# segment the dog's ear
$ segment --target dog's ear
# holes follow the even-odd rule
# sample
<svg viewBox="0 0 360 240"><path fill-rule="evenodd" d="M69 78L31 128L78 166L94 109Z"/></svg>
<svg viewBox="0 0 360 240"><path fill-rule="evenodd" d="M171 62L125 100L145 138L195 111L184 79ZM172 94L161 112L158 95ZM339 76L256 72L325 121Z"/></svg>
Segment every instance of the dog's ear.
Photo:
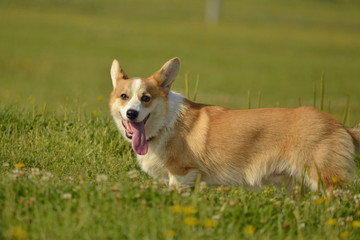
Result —
<svg viewBox="0 0 360 240"><path fill-rule="evenodd" d="M176 78L179 72L180 66L180 59L176 57L168 61L162 66L160 70L156 72L153 76L159 84L164 90L168 92L170 89L172 84Z"/></svg>
<svg viewBox="0 0 360 240"><path fill-rule="evenodd" d="M123 79L128 79L128 77L121 67L120 66L119 62L115 59L116 60L113 60L110 73L111 73L112 83L115 90L117 83L118 80Z"/></svg>

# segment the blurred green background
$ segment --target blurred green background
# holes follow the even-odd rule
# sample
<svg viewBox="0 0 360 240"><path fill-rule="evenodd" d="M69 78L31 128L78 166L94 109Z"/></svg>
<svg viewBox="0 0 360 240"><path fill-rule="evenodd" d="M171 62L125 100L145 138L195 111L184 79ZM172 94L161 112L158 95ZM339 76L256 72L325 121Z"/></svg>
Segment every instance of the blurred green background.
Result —
<svg viewBox="0 0 360 240"><path fill-rule="evenodd" d="M198 74L200 78L198 101L235 108L246 108L249 90L255 108L259 91L262 95L262 106L267 107L273 106L296 107L300 96L303 104L312 105L314 83L319 90L321 74L325 72L325 104L331 101L332 111L340 115L349 94L352 124L360 119L360 0L222 0L221 17L218 25L205 22L205 0L56 0L0 0L0 100L6 103L16 101L24 105L35 103L40 105L47 103L48 109L55 110L67 101L76 103L86 111L107 111L107 99L112 88L109 72L112 59L117 58L128 75L145 77L151 75L167 60L176 56L182 59L181 71L173 89L184 93L184 76L189 73L192 88Z"/></svg>

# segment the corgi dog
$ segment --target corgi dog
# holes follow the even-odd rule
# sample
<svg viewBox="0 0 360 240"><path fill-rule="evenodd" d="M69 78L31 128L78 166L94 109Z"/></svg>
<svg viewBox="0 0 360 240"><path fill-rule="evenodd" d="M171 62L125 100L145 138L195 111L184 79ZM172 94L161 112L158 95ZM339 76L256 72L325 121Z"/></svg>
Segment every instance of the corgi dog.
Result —
<svg viewBox="0 0 360 240"><path fill-rule="evenodd" d="M286 183L285 187L290 187L293 177L298 181L304 180L305 185L313 191L317 191L320 179L327 192L331 192L334 187L352 179L355 173L355 165L354 156L360 152L360 123L354 128L347 128L329 115L310 107L300 107L296 109L268 108L245 110L232 110L222 107L195 103L172 91L171 86L178 74L180 66L180 58L173 58L167 62L156 72L148 78L133 77L129 78L120 66L118 61L114 60L111 67L111 76L113 88L109 103L110 110L117 127L125 139L131 142L132 148L143 171L156 178L168 178L170 186L181 187L194 187L198 174L208 186L225 185L241 185L246 187L255 188L271 183L277 185Z"/></svg>

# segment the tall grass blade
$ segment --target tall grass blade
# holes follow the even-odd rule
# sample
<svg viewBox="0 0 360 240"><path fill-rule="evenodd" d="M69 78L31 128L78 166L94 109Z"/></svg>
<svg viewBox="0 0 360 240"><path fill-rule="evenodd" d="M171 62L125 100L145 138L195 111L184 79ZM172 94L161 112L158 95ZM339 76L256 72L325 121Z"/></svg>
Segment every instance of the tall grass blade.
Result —
<svg viewBox="0 0 360 240"><path fill-rule="evenodd" d="M295 199L295 195L296 195L295 191L296 187L296 180L295 176L292 176L292 191L291 195L293 200Z"/></svg>
<svg viewBox="0 0 360 240"><path fill-rule="evenodd" d="M248 92L248 109L251 109L251 93L249 89Z"/></svg>
<svg viewBox="0 0 360 240"><path fill-rule="evenodd" d="M64 108L64 119L63 119L65 123L68 119L68 110L69 98L67 95L66 99L65 104L63 108Z"/></svg>
<svg viewBox="0 0 360 240"><path fill-rule="evenodd" d="M194 93L193 101L196 101L198 91L199 81L199 75L197 75L195 86Z"/></svg>
<svg viewBox="0 0 360 240"><path fill-rule="evenodd" d="M42 113L43 116L46 112L47 108L47 103L44 103Z"/></svg>
<svg viewBox="0 0 360 240"><path fill-rule="evenodd" d="M186 98L189 99L189 75L187 72L185 75L185 84Z"/></svg>
<svg viewBox="0 0 360 240"><path fill-rule="evenodd" d="M202 175L200 174L202 173L198 173L196 178L195 185L194 189L192 202L194 206L196 205L198 197L199 189Z"/></svg>
<svg viewBox="0 0 360 240"><path fill-rule="evenodd" d="M325 87L324 80L324 72L322 72L321 79L320 95L320 111L323 111L324 101L324 91Z"/></svg>
<svg viewBox="0 0 360 240"><path fill-rule="evenodd" d="M316 85L314 82L313 89L313 107L316 108Z"/></svg>
<svg viewBox="0 0 360 240"><path fill-rule="evenodd" d="M300 196L302 197L304 193L304 184L306 172L308 171L308 167L309 166L305 165L302 171L301 176L300 191Z"/></svg>
<svg viewBox="0 0 360 240"><path fill-rule="evenodd" d="M346 103L344 111L343 120L342 122L345 126L348 117L349 107L349 100L350 102L349 97L349 95L347 95Z"/></svg>
<svg viewBox="0 0 360 240"><path fill-rule="evenodd" d="M326 199L328 197L327 194L325 186L322 180L321 172L319 168L318 169L318 165L314 162L315 167L318 175L318 192L320 193L324 192L323 193ZM320 190L322 189L323 191Z"/></svg>
<svg viewBox="0 0 360 240"><path fill-rule="evenodd" d="M258 99L257 108L260 108L261 107L261 103L262 93L260 90L258 93Z"/></svg>
<svg viewBox="0 0 360 240"><path fill-rule="evenodd" d="M302 106L301 97L299 95L298 100L298 106L301 107Z"/></svg>
<svg viewBox="0 0 360 240"><path fill-rule="evenodd" d="M17 138L18 132L18 123L15 123L15 125L12 137L13 137L13 141Z"/></svg>
<svg viewBox="0 0 360 240"><path fill-rule="evenodd" d="M328 101L327 112L329 114L331 114L331 101L330 100Z"/></svg>

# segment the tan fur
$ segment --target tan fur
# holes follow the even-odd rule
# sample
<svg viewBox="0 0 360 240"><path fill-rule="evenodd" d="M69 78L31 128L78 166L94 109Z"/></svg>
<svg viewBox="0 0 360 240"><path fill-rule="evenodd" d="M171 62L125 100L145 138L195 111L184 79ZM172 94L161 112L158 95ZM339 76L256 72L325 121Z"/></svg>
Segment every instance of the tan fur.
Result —
<svg viewBox="0 0 360 240"><path fill-rule="evenodd" d="M353 178L354 172L354 164L353 157L355 153L355 148L352 137L348 134L348 130L330 116L310 107L303 107L296 109L282 109L278 108L268 109L240 110L231 110L214 106L200 106L187 100L186 106L176 126L176 135L169 141L168 148L172 150L167 165L170 172L176 175L184 175L191 169L197 169L203 175L203 179L212 185L227 184L242 184L252 186L261 186L266 179L285 174L294 175L300 180L301 172L305 166L309 168L308 184L313 190L317 190L318 176L317 167L321 174L321 179L326 187L332 187L334 176L340 184ZM182 148L174 148L175 145Z"/></svg>
<svg viewBox="0 0 360 240"><path fill-rule="evenodd" d="M360 151L360 125L349 130L329 115L310 107L304 107L293 109L274 108L246 110L231 110L223 107L204 105L192 102L170 91L170 87L177 74L179 62L173 59L167 62L161 69L148 79L142 79L145 91L158 101L161 114L153 114L145 126L147 134L153 128L157 128L154 140L149 143L149 153L144 156L138 156L139 163L143 170L155 177L162 177L167 176L170 180L170 185L181 186L193 186L197 175L200 173L203 181L210 185L243 185L251 187L259 187L270 182L279 184L279 179L284 178L287 182L293 175L299 182L303 174L305 178L305 182L311 190L316 191L320 177L328 192L332 190L335 182L341 185L353 178L355 172L354 155ZM116 104L119 94L127 91L129 82L127 79L120 81L110 97L110 109L118 105L120 109L124 103ZM112 111L115 121L122 132L122 126L118 124L118 116ZM157 121L162 123L155 126L152 121Z"/></svg>

